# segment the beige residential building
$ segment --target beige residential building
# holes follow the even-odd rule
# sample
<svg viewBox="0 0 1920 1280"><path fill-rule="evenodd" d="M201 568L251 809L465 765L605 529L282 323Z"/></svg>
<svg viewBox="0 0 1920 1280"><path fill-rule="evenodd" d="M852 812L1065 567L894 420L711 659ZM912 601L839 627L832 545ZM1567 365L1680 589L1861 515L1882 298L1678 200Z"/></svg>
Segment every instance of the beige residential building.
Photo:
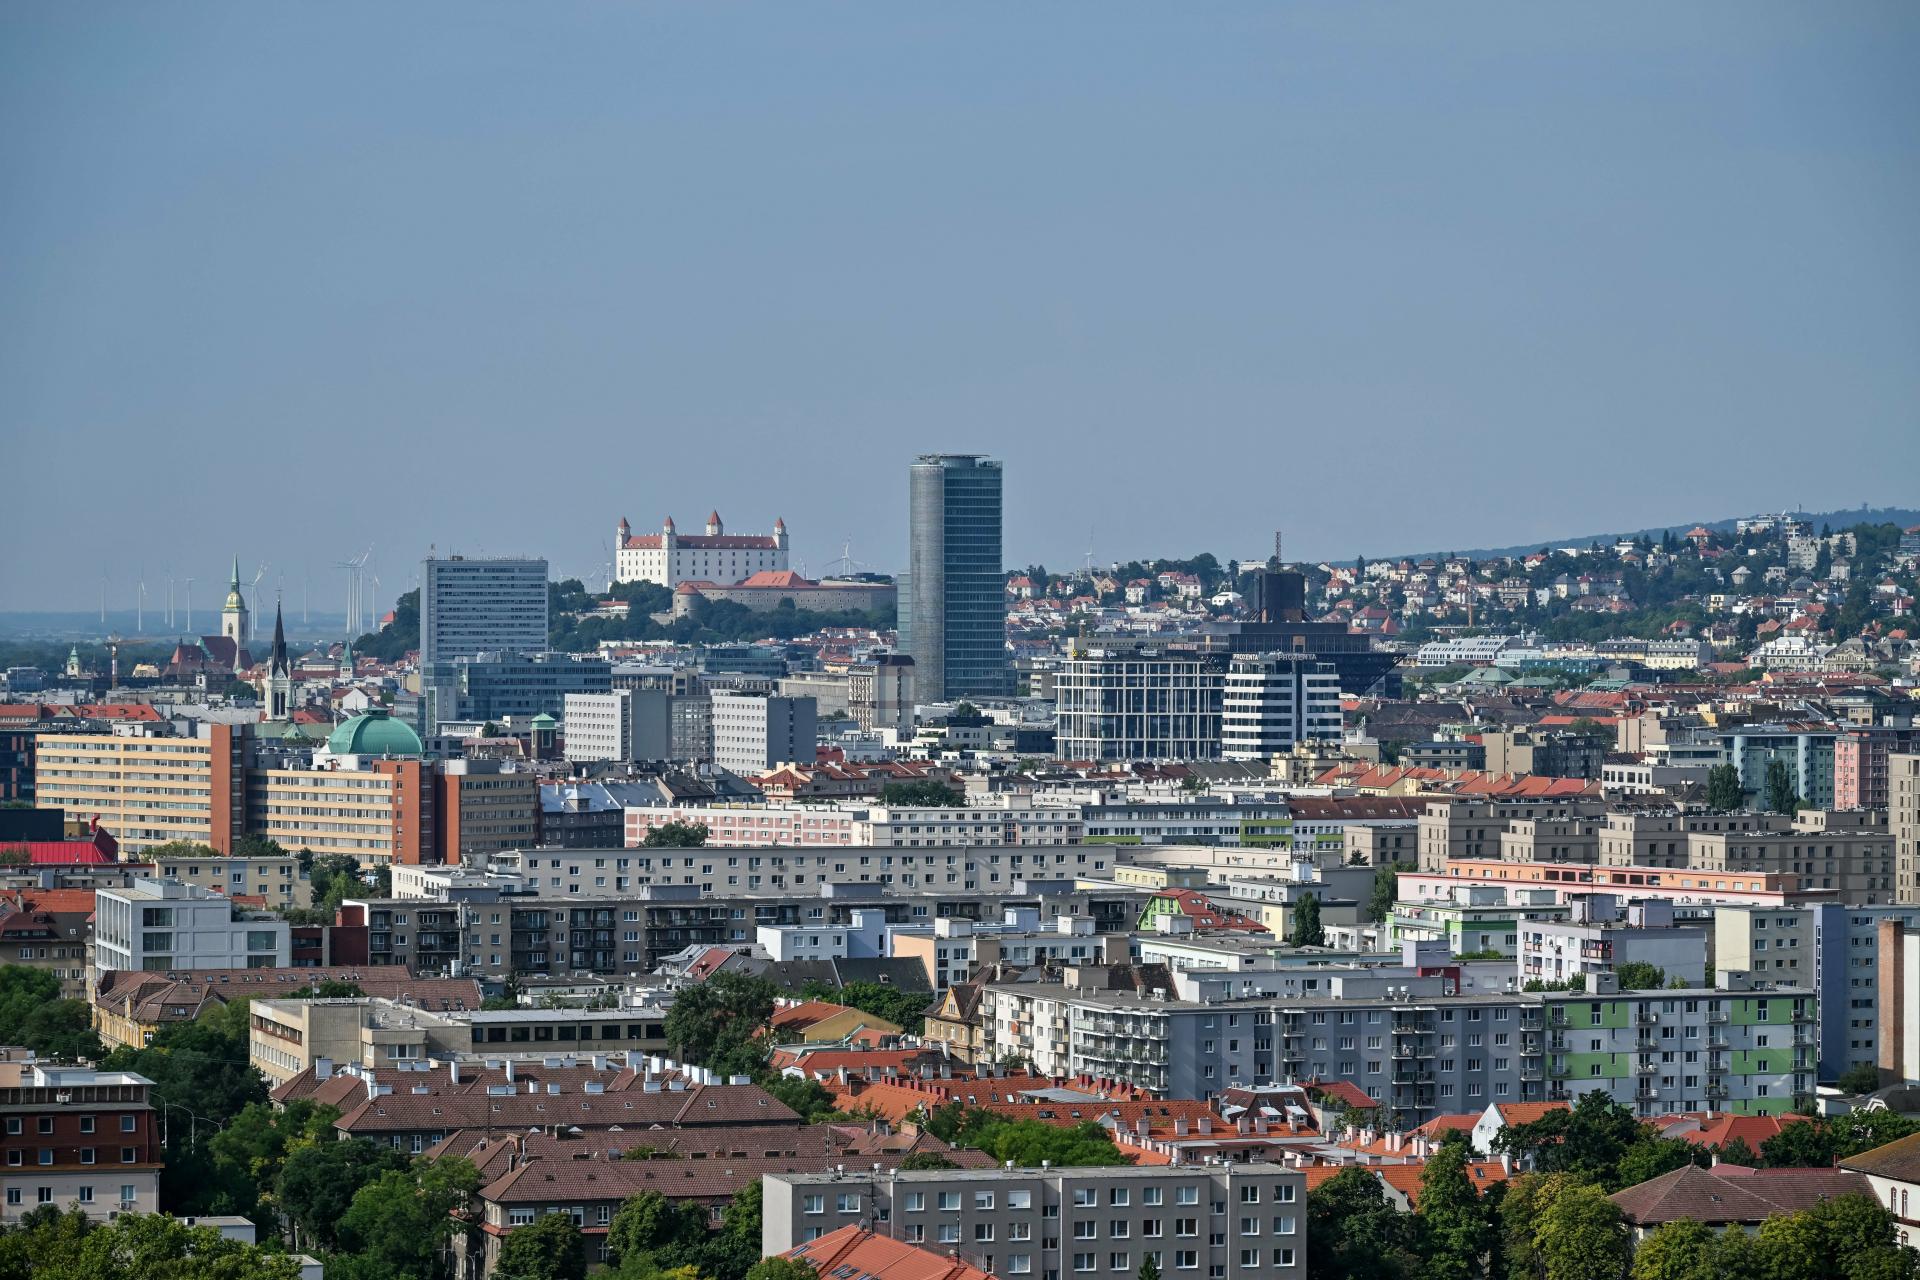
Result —
<svg viewBox="0 0 1920 1280"><path fill-rule="evenodd" d="M324 1059L331 1064L383 1068L456 1057L522 1060L619 1052L654 1055L667 1054L663 1010L652 1007L604 1009L567 1008L485 1011L467 1008L457 998L409 998L403 1001L379 998L253 1000L248 1060L275 1085L292 1078Z"/></svg>
<svg viewBox="0 0 1920 1280"><path fill-rule="evenodd" d="M1747 905L1721 905L1714 908L1712 918L1713 967L1717 970L1745 970L1755 977L1777 985L1814 987L1816 980L1816 909L1811 907L1771 907ZM1844 963L1844 936L1839 942L1833 962Z"/></svg>
<svg viewBox="0 0 1920 1280"><path fill-rule="evenodd" d="M296 857L213 857L164 858L157 860L155 874L233 897L248 895L264 897L267 907L305 907L311 904L311 883L300 874Z"/></svg>
<svg viewBox="0 0 1920 1280"><path fill-rule="evenodd" d="M244 828L242 738L231 725L212 724L198 737L161 736L143 726L119 726L110 734L43 734L35 737L37 804L65 809L73 817L95 819L118 840L123 859L172 840L200 843L225 853Z"/></svg>
<svg viewBox="0 0 1920 1280"><path fill-rule="evenodd" d="M1888 774L1889 820L1894 842L1896 870L1895 900L1904 903L1920 903L1920 753L1891 753L1888 758Z"/></svg>

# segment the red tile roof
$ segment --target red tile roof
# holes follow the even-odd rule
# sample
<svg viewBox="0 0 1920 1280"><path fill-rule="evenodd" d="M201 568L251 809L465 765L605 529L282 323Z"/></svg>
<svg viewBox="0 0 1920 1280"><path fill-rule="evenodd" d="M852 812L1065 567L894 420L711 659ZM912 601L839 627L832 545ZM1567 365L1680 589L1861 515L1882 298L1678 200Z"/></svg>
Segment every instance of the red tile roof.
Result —
<svg viewBox="0 0 1920 1280"><path fill-rule="evenodd" d="M994 1280L990 1274L954 1258L878 1235L854 1223L798 1246L781 1256L810 1263L821 1280L951 1280Z"/></svg>

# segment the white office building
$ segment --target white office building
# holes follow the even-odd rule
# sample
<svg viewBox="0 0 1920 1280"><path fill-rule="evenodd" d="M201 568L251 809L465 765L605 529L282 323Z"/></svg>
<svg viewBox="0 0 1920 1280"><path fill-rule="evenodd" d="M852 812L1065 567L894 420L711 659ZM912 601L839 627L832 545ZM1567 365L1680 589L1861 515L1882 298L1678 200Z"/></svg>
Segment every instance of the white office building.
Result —
<svg viewBox="0 0 1920 1280"><path fill-rule="evenodd" d="M811 764L816 760L817 710L814 699L717 690L712 694L713 762L717 766L743 776L762 774L784 762Z"/></svg>
<svg viewBox="0 0 1920 1280"><path fill-rule="evenodd" d="M564 720L565 758L570 762L667 760L671 754L671 695L661 689L623 689L605 693L574 693L566 694Z"/></svg>
<svg viewBox="0 0 1920 1280"><path fill-rule="evenodd" d="M420 599L420 662L424 664L494 652L513 654L543 651L548 647L548 565L544 559L471 559L455 556L425 560Z"/></svg>
<svg viewBox="0 0 1920 1280"><path fill-rule="evenodd" d="M1335 667L1308 658L1278 653L1234 657L1225 676L1221 716L1222 754L1228 759L1266 759L1290 753L1297 744L1310 741L1340 741L1342 734L1341 692Z"/></svg>
<svg viewBox="0 0 1920 1280"><path fill-rule="evenodd" d="M176 880L140 877L126 887L103 887L95 890L95 972L113 970L135 971L220 970L286 966L290 964L290 929L286 921L269 913L244 911L227 896Z"/></svg>

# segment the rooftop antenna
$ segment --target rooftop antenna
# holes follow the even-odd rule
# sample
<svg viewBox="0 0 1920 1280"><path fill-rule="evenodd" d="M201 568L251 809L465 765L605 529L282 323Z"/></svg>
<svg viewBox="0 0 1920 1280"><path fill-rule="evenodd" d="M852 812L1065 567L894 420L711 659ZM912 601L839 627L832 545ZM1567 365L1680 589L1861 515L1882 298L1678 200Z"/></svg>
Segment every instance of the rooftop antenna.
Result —
<svg viewBox="0 0 1920 1280"><path fill-rule="evenodd" d="M1284 565L1282 532L1277 529L1274 533L1274 557L1276 565Z"/></svg>

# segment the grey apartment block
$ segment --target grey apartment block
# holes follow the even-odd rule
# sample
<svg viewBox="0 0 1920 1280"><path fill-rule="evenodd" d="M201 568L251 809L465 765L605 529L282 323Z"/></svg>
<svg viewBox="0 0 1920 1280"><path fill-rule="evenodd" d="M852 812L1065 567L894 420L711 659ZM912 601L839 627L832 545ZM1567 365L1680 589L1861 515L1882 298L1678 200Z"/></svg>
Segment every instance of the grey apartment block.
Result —
<svg viewBox="0 0 1920 1280"><path fill-rule="evenodd" d="M1002 470L1000 462L977 455L922 455L910 468L910 568L899 588L900 648L915 660L916 696L922 703L967 697L1004 697L1012 693L1012 670L1006 647L1004 567L1002 557Z"/></svg>
<svg viewBox="0 0 1920 1280"><path fill-rule="evenodd" d="M1273 1163L1208 1166L1092 1167L768 1174L763 1181L763 1254L771 1256L850 1224L967 1262L1008 1280L1131 1280L1150 1255L1168 1280L1301 1280L1307 1259L1305 1174Z"/></svg>

